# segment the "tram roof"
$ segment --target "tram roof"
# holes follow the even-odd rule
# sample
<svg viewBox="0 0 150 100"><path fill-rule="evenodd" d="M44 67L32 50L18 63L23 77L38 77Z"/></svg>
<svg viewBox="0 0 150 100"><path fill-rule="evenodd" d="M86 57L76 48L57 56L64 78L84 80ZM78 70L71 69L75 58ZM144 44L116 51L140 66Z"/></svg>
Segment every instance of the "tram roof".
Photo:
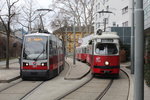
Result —
<svg viewBox="0 0 150 100"><path fill-rule="evenodd" d="M94 35L93 34L92 39L103 38L118 39L119 37L117 34L117 32L104 32L100 35Z"/></svg>
<svg viewBox="0 0 150 100"><path fill-rule="evenodd" d="M45 36L51 36L52 34L40 33L30 33L32 34L28 34L24 36L40 36L38 35Z"/></svg>

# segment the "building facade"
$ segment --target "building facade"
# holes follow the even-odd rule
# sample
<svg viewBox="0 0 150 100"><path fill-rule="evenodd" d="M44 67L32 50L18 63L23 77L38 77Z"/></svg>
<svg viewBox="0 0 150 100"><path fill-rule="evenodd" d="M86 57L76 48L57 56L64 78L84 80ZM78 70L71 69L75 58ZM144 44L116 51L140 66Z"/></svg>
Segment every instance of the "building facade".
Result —
<svg viewBox="0 0 150 100"><path fill-rule="evenodd" d="M95 0L94 8L95 16L95 20L94 18L95 24L95 33L96 31L96 30L100 29L104 30L106 27L106 31L110 30L110 27L130 27L131 25L131 1L133 0L114 0L116 1L112 0ZM109 11L109 13L104 13L101 11Z"/></svg>
<svg viewBox="0 0 150 100"><path fill-rule="evenodd" d="M63 27L58 29L53 32L53 34L57 35L58 37L62 39L62 33L64 36L64 40L66 48L67 55L68 54L72 54L74 50L74 35L73 26L66 26L68 27ZM75 43L76 45L75 46L77 47L81 45L82 39L83 37L89 35L89 34L86 29L88 29L84 26L78 27L76 25L75 30ZM90 35L91 34L95 33L94 32L94 27L92 27Z"/></svg>
<svg viewBox="0 0 150 100"><path fill-rule="evenodd" d="M144 14L144 27L145 41L145 59L146 63L149 62L150 62L150 0L143 0L143 4Z"/></svg>
<svg viewBox="0 0 150 100"><path fill-rule="evenodd" d="M65 41L66 41L66 46L67 44L66 48L67 47L66 49L68 53L73 53L74 49L74 36L73 27L67 27L66 33L67 33ZM87 28L84 27L75 27L75 43L76 45L75 46L77 47L81 45L82 39L83 37L89 35L86 31L85 29ZM94 33L94 29L92 26L92 35Z"/></svg>

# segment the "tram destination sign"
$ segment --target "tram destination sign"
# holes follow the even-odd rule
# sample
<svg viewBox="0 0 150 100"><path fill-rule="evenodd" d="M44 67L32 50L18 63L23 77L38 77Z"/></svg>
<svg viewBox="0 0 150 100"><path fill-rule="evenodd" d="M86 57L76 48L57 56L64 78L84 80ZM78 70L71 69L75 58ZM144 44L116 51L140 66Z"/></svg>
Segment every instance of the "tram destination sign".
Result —
<svg viewBox="0 0 150 100"><path fill-rule="evenodd" d="M113 39L101 39L101 42L104 43L112 43L113 41Z"/></svg>

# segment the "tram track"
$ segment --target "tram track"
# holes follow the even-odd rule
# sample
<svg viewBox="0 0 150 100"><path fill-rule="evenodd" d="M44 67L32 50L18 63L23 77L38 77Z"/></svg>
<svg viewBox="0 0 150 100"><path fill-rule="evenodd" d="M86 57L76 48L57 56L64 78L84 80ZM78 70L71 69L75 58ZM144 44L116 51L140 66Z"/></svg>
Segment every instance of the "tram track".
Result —
<svg viewBox="0 0 150 100"><path fill-rule="evenodd" d="M109 100L113 98L115 100L131 100L129 99L130 91L130 79L128 73L122 69L120 69L120 78L116 79L114 79L114 81L112 85L105 95L104 94L103 98L97 100Z"/></svg>
<svg viewBox="0 0 150 100"><path fill-rule="evenodd" d="M40 83L27 93L19 100L24 100L26 96L28 96L30 94L39 87L45 82L43 81Z"/></svg>
<svg viewBox="0 0 150 100"><path fill-rule="evenodd" d="M0 93L16 85L20 83L21 82L23 81L21 80L17 82L6 87L0 90Z"/></svg>
<svg viewBox="0 0 150 100"><path fill-rule="evenodd" d="M21 81L23 80L20 81L16 83L1 90L0 91L0 100L10 100L10 98L13 100L24 100L24 98L35 90L39 87L45 82L43 81Z"/></svg>
<svg viewBox="0 0 150 100"><path fill-rule="evenodd" d="M120 70L124 73L125 73L128 79L128 83L129 85L128 89L127 100L130 100L130 96L131 84L130 76L129 75L125 70L121 69Z"/></svg>
<svg viewBox="0 0 150 100"><path fill-rule="evenodd" d="M69 100L67 99L73 100L71 99L76 100L110 100L105 98L108 98L106 97L112 98L114 94L118 99L121 95L122 96L121 92L122 90L121 88L127 87L125 91L122 92L125 93L125 96L119 100L129 100L130 83L129 75L123 70L121 68L120 78L116 79L112 79L92 78L92 79L81 86L73 91L58 99L61 100ZM118 89L117 85L118 84L123 87L120 87ZM126 81L128 82L123 83L123 85L121 84L119 83ZM114 91L118 91L120 93L112 92ZM118 94L120 95L117 95Z"/></svg>
<svg viewBox="0 0 150 100"><path fill-rule="evenodd" d="M73 91L58 99L61 100L65 100L69 99L80 100L80 99L85 100L100 100L99 98L103 97L108 90L111 86L112 82L113 84L113 79L104 79L96 78L92 78L92 79L88 81L84 84ZM82 94L84 95L81 95Z"/></svg>
<svg viewBox="0 0 150 100"><path fill-rule="evenodd" d="M111 79L109 83L106 87L95 100L101 100L103 97L107 92L111 86L113 82L113 79Z"/></svg>

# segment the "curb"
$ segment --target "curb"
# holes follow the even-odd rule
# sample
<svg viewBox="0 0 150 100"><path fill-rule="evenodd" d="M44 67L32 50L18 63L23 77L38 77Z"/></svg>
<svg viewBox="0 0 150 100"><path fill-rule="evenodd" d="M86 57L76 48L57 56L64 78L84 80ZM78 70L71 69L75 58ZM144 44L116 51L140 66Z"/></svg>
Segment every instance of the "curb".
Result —
<svg viewBox="0 0 150 100"><path fill-rule="evenodd" d="M20 76L17 76L8 80L0 80L0 83L9 83L20 78Z"/></svg>
<svg viewBox="0 0 150 100"><path fill-rule="evenodd" d="M80 77L76 78L68 78L66 77L63 79L68 80L80 80L84 77L89 74L91 70L89 69L87 72Z"/></svg>
<svg viewBox="0 0 150 100"><path fill-rule="evenodd" d="M70 73L72 68L68 62L65 62L68 64L69 68L68 72L66 73L68 74L66 74L64 79L67 80L80 80L81 79L90 73L91 69L89 67L89 69L86 73L79 77L75 78L67 78L69 74Z"/></svg>

